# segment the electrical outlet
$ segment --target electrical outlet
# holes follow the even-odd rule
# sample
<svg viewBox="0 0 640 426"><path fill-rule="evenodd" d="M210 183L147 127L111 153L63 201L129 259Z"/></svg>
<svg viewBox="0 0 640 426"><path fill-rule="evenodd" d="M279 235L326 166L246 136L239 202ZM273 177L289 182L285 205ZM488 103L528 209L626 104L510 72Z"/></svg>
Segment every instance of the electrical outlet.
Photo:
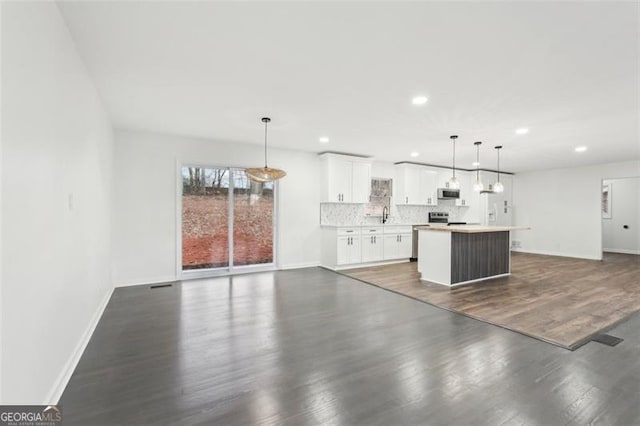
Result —
<svg viewBox="0 0 640 426"><path fill-rule="evenodd" d="M521 248L521 241L517 240L512 240L512 248Z"/></svg>

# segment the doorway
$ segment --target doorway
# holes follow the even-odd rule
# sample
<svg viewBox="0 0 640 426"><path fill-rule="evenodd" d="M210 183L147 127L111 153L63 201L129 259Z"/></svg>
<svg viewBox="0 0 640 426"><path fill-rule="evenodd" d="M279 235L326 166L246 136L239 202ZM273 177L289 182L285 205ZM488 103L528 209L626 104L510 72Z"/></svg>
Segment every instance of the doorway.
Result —
<svg viewBox="0 0 640 426"><path fill-rule="evenodd" d="M183 278L198 277L231 273L259 267L264 268L272 267L275 263L274 247L275 225L275 184L271 182L260 184L250 180L243 169L227 167L209 167L185 165L180 168L181 191L179 195L180 213L180 229L178 245L180 271L179 275Z"/></svg>
<svg viewBox="0 0 640 426"><path fill-rule="evenodd" d="M629 178L603 179L602 184L601 212L602 220L602 253L619 253L640 255L640 177L632 177Z"/></svg>

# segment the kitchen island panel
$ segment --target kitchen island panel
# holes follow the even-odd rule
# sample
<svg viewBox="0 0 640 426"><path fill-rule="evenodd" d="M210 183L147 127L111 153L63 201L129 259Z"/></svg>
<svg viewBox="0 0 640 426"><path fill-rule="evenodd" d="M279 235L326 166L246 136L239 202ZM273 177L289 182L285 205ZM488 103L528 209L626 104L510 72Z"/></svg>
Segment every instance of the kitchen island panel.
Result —
<svg viewBox="0 0 640 426"><path fill-rule="evenodd" d="M497 232L473 233L451 233L451 283L460 283L510 273L509 231L501 231Z"/></svg>
<svg viewBox="0 0 640 426"><path fill-rule="evenodd" d="M419 273L425 270L429 270L429 280L439 284L450 285L451 281L451 242L450 233L433 233L419 232L419 242L418 240L420 254L418 259Z"/></svg>

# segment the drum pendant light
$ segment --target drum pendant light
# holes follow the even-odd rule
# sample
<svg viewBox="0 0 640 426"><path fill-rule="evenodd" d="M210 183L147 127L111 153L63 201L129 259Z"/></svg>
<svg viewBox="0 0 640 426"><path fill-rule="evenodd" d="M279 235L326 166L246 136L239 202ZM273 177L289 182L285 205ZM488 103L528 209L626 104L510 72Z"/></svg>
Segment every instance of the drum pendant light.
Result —
<svg viewBox="0 0 640 426"><path fill-rule="evenodd" d="M453 135L449 137L453 142L453 156L452 173L452 177L449 179L448 184L448 188L455 189L459 189L460 185L458 179L456 178L455 171L455 142L458 137L457 135Z"/></svg>
<svg viewBox="0 0 640 426"><path fill-rule="evenodd" d="M502 183L500 181L500 149L502 149L502 146L495 146L495 148L497 152L497 180L495 184L493 186L493 192L500 193L504 191L504 187Z"/></svg>
<svg viewBox="0 0 640 426"><path fill-rule="evenodd" d="M246 169L246 173L251 180L261 183L265 182L274 181L286 176L286 172L282 170L273 168L269 168L267 165L267 126L271 119L267 117L265 117L260 120L265 124L265 135L264 148L265 166L262 168L250 168Z"/></svg>
<svg viewBox="0 0 640 426"><path fill-rule="evenodd" d="M480 178L479 173L479 149L482 142L478 141L473 144L475 145L477 149L476 164L476 180L473 186L473 190L479 192L483 190L484 186Z"/></svg>

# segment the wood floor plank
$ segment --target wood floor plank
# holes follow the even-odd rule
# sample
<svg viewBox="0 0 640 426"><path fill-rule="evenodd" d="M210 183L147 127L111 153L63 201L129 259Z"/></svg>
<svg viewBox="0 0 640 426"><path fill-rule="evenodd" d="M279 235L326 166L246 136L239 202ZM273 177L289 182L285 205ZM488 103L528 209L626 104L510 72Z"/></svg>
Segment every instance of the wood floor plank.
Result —
<svg viewBox="0 0 640 426"><path fill-rule="evenodd" d="M415 262L345 270L344 274L402 294L552 343L567 348L574 349L589 337L640 310L640 256L622 254L606 253L602 261L518 253L512 255L512 272L510 276L451 289L437 284L421 281Z"/></svg>
<svg viewBox="0 0 640 426"><path fill-rule="evenodd" d="M61 399L65 425L247 425L260 424L309 425L472 424L476 425L589 423L596 420L609 424L638 424L640 413L636 398L640 391L640 316L634 316L611 331L626 340L614 348L592 343L572 352L384 290L318 267L300 270L251 274L179 283L170 288L150 290L147 286L116 289Z"/></svg>

